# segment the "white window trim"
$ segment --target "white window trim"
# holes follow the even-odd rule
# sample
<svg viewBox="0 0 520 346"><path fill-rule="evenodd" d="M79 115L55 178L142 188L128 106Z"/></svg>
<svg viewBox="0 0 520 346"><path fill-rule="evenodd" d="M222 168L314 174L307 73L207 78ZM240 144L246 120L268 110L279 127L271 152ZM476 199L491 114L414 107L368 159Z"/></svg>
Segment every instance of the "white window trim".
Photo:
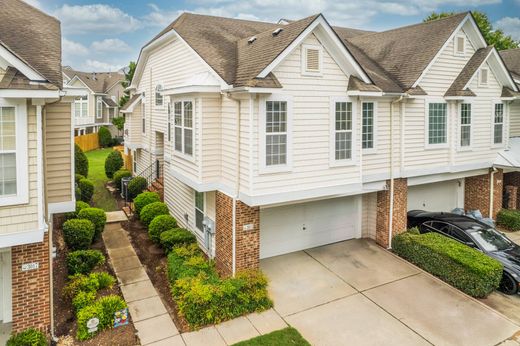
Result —
<svg viewBox="0 0 520 346"><path fill-rule="evenodd" d="M15 100L11 99L9 100L0 98L0 107L15 107L16 131L16 156L17 194L8 196L0 196L0 206L6 206L23 204L27 204L29 201L29 179L28 168L29 164L27 143L28 139L27 110L26 100L24 99Z"/></svg>
<svg viewBox="0 0 520 346"><path fill-rule="evenodd" d="M301 47L301 74L304 76L311 76L315 77L319 76L323 76L323 47L319 45L307 44L302 44ZM319 54L319 70L317 71L308 71L307 68L307 50L310 49L314 49L318 50Z"/></svg>
<svg viewBox="0 0 520 346"><path fill-rule="evenodd" d="M491 148L501 148L505 146L506 140L505 135L506 135L507 113L508 115L507 108L507 103L497 99L496 99L491 102L491 132L490 130L491 136L490 140L491 146ZM495 121L494 123L495 111L495 105L498 104L503 104L503 108L502 131L502 142L500 143L495 143L494 140L494 135L495 135L494 131Z"/></svg>
<svg viewBox="0 0 520 346"><path fill-rule="evenodd" d="M424 121L425 126L424 137L425 149L442 149L449 148L450 138L450 107L448 103L445 99L441 98L437 99L438 98L432 98L425 101L425 123ZM429 144L429 110L430 104L434 103L442 103L446 104L446 142L438 144Z"/></svg>
<svg viewBox="0 0 520 346"><path fill-rule="evenodd" d="M96 111L96 119L102 119L103 115L103 101L101 96L96 96L96 100L95 98L96 103L95 107ZM99 113L98 105L101 105L101 108Z"/></svg>
<svg viewBox="0 0 520 346"><path fill-rule="evenodd" d="M363 155L368 155L377 154L377 131L378 125L377 127L378 115L377 117L378 109L378 103L377 101L367 100L361 100L360 119L361 131L360 136L361 144L360 144L363 151ZM374 114L373 119L373 148L369 148L363 149L362 143L363 120L363 103L373 103L374 106L373 110Z"/></svg>
<svg viewBox="0 0 520 346"><path fill-rule="evenodd" d="M260 98L259 111L259 174L264 174L290 172L292 169L292 127L293 105L293 99L291 95L277 94L272 94L269 96ZM266 152L265 148L266 142L266 101L283 101L287 102L287 151L286 164L282 165L266 166Z"/></svg>
<svg viewBox="0 0 520 346"><path fill-rule="evenodd" d="M459 152L469 151L473 151L474 135L474 129L475 125L474 118L475 111L474 100L464 100L461 102L456 104L457 110L457 143L456 147ZM470 146L461 146L461 140L462 126L461 122L462 118L462 104L471 104L471 112L470 133Z"/></svg>
<svg viewBox="0 0 520 346"><path fill-rule="evenodd" d="M467 40L464 34L459 34L455 36L453 40L454 48L453 46L454 52L454 56L465 56L466 47L467 43ZM462 38L464 43L463 42L464 47L463 48L463 52L459 52L457 49L457 43L459 38Z"/></svg>
<svg viewBox="0 0 520 346"><path fill-rule="evenodd" d="M164 108L165 104L165 97L166 96L162 95L162 100L161 104L157 104L157 91L159 87L161 92L164 89L163 84L164 83L160 82L156 84L154 90L154 106L157 108Z"/></svg>
<svg viewBox="0 0 520 346"><path fill-rule="evenodd" d="M79 101L75 98L73 103L74 105L74 111L75 111L76 105L80 105L80 116L78 117L75 116L75 113L74 114L75 118L84 118L88 117L89 103L89 97L87 94L86 99L80 99ZM85 107L86 111L83 116L83 114L81 110L83 104ZM79 96L80 98L83 96Z"/></svg>
<svg viewBox="0 0 520 346"><path fill-rule="evenodd" d="M178 157L190 162L195 162L196 149L195 147L196 141L195 139L197 126L196 121L197 116L195 98L180 98L178 99L172 99L172 125L173 129L172 134L172 148L174 156ZM185 149L184 128L184 102L191 102L192 104L192 155L185 154L184 149ZM182 119L181 120L182 125L180 127L182 130L182 151L178 151L175 147L175 128L180 126L175 126L175 103L181 102L182 106L181 115Z"/></svg>
<svg viewBox="0 0 520 346"><path fill-rule="evenodd" d="M173 116L172 107L172 102L168 101L166 106L167 108L167 133L166 131L167 142L171 143L172 141L173 136L172 135L172 114Z"/></svg>
<svg viewBox="0 0 520 346"><path fill-rule="evenodd" d="M357 103L354 99L347 97L330 97L330 117L329 115L330 122L330 138L329 145L330 149L329 158L329 167L337 167L352 166L357 164L357 157L356 153L358 148L356 139L357 139L356 133L358 129L357 126L357 121L358 115L356 105L357 107ZM337 102L350 102L352 105L352 155L350 159L340 160L336 160L335 155L335 138L336 130L335 125L336 117L335 106Z"/></svg>
<svg viewBox="0 0 520 346"><path fill-rule="evenodd" d="M143 98L141 105L141 132L142 134L146 134L146 115L145 113L146 109L144 100Z"/></svg>
<svg viewBox="0 0 520 346"><path fill-rule="evenodd" d="M485 67L481 67L479 70L478 75L478 86L481 87L487 87L489 84L490 72L489 68ZM486 70L487 72L487 79L486 83L483 83L481 79L481 74L483 70Z"/></svg>

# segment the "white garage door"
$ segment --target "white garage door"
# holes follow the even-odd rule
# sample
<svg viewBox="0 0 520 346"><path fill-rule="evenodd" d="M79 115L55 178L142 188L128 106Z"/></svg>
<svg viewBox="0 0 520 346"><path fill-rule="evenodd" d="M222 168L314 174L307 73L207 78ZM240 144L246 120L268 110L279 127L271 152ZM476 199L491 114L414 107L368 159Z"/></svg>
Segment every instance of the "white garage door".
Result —
<svg viewBox="0 0 520 346"><path fill-rule="evenodd" d="M463 208L464 204L464 191L463 180L451 180L442 182L410 186L408 188L408 210L413 210L417 209L436 212L442 211L449 212L458 207Z"/></svg>
<svg viewBox="0 0 520 346"><path fill-rule="evenodd" d="M265 258L318 246L353 238L358 238L362 235L360 230L361 208L361 198L356 196L331 199L285 206L260 209L260 257Z"/></svg>

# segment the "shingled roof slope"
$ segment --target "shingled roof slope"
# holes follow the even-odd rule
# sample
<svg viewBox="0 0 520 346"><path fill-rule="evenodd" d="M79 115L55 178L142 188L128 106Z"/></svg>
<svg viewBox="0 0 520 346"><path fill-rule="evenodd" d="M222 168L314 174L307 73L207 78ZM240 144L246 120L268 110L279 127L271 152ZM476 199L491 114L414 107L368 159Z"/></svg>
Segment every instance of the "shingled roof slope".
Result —
<svg viewBox="0 0 520 346"><path fill-rule="evenodd" d="M43 83L35 83L30 80L24 75L14 67L9 66L1 76L0 81L0 89L6 89L29 90L58 90L58 86L47 82Z"/></svg>
<svg viewBox="0 0 520 346"><path fill-rule="evenodd" d="M464 67L445 94L445 96L476 96L472 91L465 89L465 87L474 75L478 69L489 55L489 53L493 50L493 46L489 46L487 47L478 49Z"/></svg>
<svg viewBox="0 0 520 346"><path fill-rule="evenodd" d="M512 49L500 51L500 55L506 66L511 73L515 79L520 79L520 48L515 48L517 49Z"/></svg>
<svg viewBox="0 0 520 346"><path fill-rule="evenodd" d="M72 69L64 69L63 71L68 77L72 79L76 76L95 93L105 93L112 87L116 84L122 82L125 78L125 74L118 72L86 72L76 71Z"/></svg>
<svg viewBox="0 0 520 346"><path fill-rule="evenodd" d="M61 33L60 22L56 19L48 15L20 0L2 0L0 7L0 44L3 45L51 83L60 88L62 87L61 61Z"/></svg>

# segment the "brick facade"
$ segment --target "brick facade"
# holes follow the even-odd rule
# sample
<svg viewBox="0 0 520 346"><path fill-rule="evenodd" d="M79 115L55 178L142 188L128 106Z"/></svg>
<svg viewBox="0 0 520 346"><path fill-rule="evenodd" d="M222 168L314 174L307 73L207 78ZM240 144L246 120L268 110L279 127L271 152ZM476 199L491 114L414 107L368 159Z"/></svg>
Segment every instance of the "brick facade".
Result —
<svg viewBox="0 0 520 346"><path fill-rule="evenodd" d="M376 243L384 247L390 246L389 231L390 203L391 196L390 191L390 181L387 181L387 189L382 191L377 191L377 205L376 228ZM406 178L401 178L399 179L394 179L394 195L392 233L393 235L401 233L406 230L407 220L407 197L408 191Z"/></svg>
<svg viewBox="0 0 520 346"><path fill-rule="evenodd" d="M507 201L507 205L505 206L507 209L516 210L518 207L518 186L515 186L509 185L504 187L504 193L508 196Z"/></svg>
<svg viewBox="0 0 520 346"><path fill-rule="evenodd" d="M46 231L43 242L11 247L12 272L12 318L13 316L12 328L13 332L18 332L30 327L32 327L46 333L50 330L50 270L49 265L50 261L49 250L49 235ZM22 264L38 262L40 267L37 270L21 271Z"/></svg>
<svg viewBox="0 0 520 346"><path fill-rule="evenodd" d="M236 201L236 228L235 232L236 242L236 271L259 267L259 261L260 241L259 237L260 225L260 215L258 207L251 207L240 201ZM222 274L231 275L233 271L232 257L233 251L233 199L220 191L216 191L216 232L215 236L216 254L216 261L217 267ZM247 230L243 230L246 225L252 229Z"/></svg>
<svg viewBox="0 0 520 346"><path fill-rule="evenodd" d="M502 207L503 181L503 171L500 169L494 173L493 202L493 214L489 216L490 202L490 181L491 173L465 178L465 186L464 207L466 211L473 210L480 210L480 211L484 217L490 217L495 219L498 212Z"/></svg>
<svg viewBox="0 0 520 346"><path fill-rule="evenodd" d="M516 196L516 198L512 198L510 197L510 200L515 199L515 205L516 205L515 209L517 209L520 205L520 172L511 172L509 173L504 173L504 186L510 186L517 187L517 192L514 196ZM510 194L510 196L513 196L513 195ZM510 209L512 208L507 207Z"/></svg>

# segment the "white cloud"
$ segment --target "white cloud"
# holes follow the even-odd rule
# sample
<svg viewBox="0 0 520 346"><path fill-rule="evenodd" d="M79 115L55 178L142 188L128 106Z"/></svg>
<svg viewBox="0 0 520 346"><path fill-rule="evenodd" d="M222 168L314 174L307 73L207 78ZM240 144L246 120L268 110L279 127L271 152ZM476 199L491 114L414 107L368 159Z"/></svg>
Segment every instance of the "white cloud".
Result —
<svg viewBox="0 0 520 346"><path fill-rule="evenodd" d="M120 39L115 38L113 39L105 39L101 41L96 41L92 42L91 47L94 50L100 52L126 52L131 50L131 47L125 42Z"/></svg>
<svg viewBox="0 0 520 346"><path fill-rule="evenodd" d="M79 56L88 54L88 50L85 46L80 43L63 38L62 43L62 49L63 53L68 55Z"/></svg>
<svg viewBox="0 0 520 346"><path fill-rule="evenodd" d="M119 34L133 31L139 28L141 24L139 20L124 12L118 8L103 4L79 5L69 5L65 4L52 14L59 18L62 23L63 31L68 34L97 33L102 33Z"/></svg>
<svg viewBox="0 0 520 346"><path fill-rule="evenodd" d="M153 4L148 4L152 11L146 15L143 19L143 23L146 25L151 26L166 27L172 22L181 14L187 11L179 10L175 10L171 11L160 9L157 5L152 3Z"/></svg>
<svg viewBox="0 0 520 346"><path fill-rule="evenodd" d="M504 17L496 22L493 27L495 27L502 30L505 34L510 35L516 40L520 40L520 18L518 17Z"/></svg>
<svg viewBox="0 0 520 346"><path fill-rule="evenodd" d="M104 71L116 71L125 66L123 65L117 65L106 62L99 61L97 60L87 59L84 65L84 70L89 71L103 72Z"/></svg>

